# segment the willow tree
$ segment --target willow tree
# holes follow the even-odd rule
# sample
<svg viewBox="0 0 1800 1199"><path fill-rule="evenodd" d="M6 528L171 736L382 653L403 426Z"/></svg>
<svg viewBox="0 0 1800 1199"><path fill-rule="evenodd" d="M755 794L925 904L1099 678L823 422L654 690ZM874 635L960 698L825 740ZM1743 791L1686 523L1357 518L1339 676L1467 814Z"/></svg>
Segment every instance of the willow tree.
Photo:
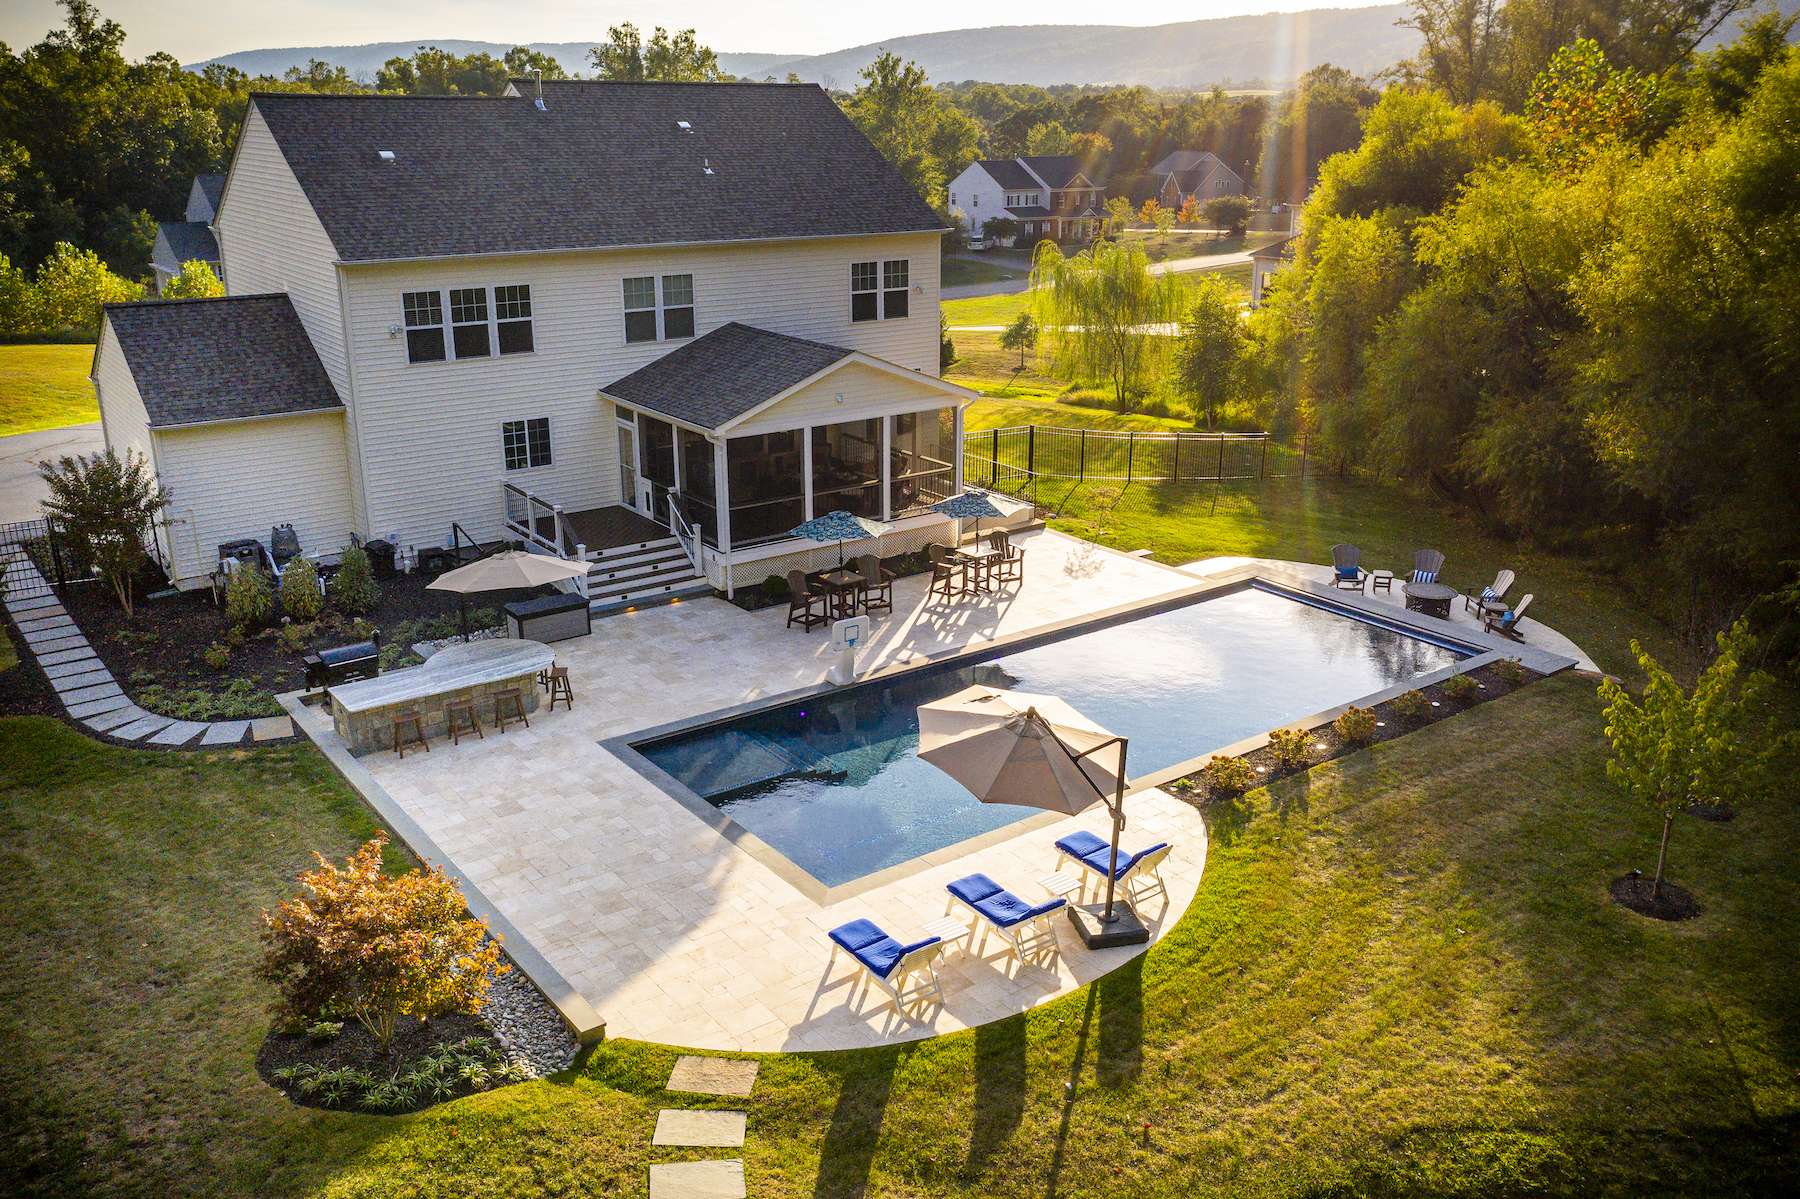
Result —
<svg viewBox="0 0 1800 1199"><path fill-rule="evenodd" d="M1053 242L1041 242L1034 257L1030 283L1031 307L1052 372L1063 378L1109 384L1119 411L1130 411L1132 395L1142 392L1145 378L1164 353L1170 327L1180 318L1182 292L1180 283L1173 274L1151 274L1147 256L1140 247L1101 239L1083 252L1067 258Z"/></svg>

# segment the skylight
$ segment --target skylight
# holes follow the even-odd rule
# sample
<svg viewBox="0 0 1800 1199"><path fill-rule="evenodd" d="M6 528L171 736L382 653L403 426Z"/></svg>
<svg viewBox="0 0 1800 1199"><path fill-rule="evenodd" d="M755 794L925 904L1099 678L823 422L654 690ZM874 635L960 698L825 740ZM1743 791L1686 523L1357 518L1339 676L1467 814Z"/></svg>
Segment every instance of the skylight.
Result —
<svg viewBox="0 0 1800 1199"><path fill-rule="evenodd" d="M378 150L378 157L381 161L390 163L395 161L396 157L394 152L390 150Z"/></svg>

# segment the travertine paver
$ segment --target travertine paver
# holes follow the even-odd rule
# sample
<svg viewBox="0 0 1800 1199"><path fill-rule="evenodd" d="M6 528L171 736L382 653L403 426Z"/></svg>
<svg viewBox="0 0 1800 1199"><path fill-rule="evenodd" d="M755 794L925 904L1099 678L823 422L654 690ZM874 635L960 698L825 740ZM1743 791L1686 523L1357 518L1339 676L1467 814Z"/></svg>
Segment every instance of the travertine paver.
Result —
<svg viewBox="0 0 1800 1199"><path fill-rule="evenodd" d="M76 627L72 618L65 613L41 618L18 620L17 624L21 634L28 637L34 634L45 634L58 629L70 629Z"/></svg>
<svg viewBox="0 0 1800 1199"><path fill-rule="evenodd" d="M743 1147L748 1113L741 1111L716 1111L665 1109L659 1112L652 1144L658 1146L725 1148Z"/></svg>
<svg viewBox="0 0 1800 1199"><path fill-rule="evenodd" d="M40 596L7 601L9 608L15 613L38 611L53 607L60 607L60 603L53 596Z"/></svg>
<svg viewBox="0 0 1800 1199"><path fill-rule="evenodd" d="M206 730L201 740L201 744L211 746L239 744L243 739L249 728L249 721L223 721L213 722Z"/></svg>
<svg viewBox="0 0 1800 1199"><path fill-rule="evenodd" d="M683 1055L677 1059L666 1088L671 1091L738 1097L751 1095L759 1067L758 1061Z"/></svg>
<svg viewBox="0 0 1800 1199"><path fill-rule="evenodd" d="M291 719L285 716L258 719L251 722L251 730L254 741L260 742L294 736L294 729Z"/></svg>
<svg viewBox="0 0 1800 1199"><path fill-rule="evenodd" d="M653 1165L649 1167L649 1199L745 1199L746 1189L742 1160L738 1159L684 1162Z"/></svg>
<svg viewBox="0 0 1800 1199"><path fill-rule="evenodd" d="M174 722L165 716L146 715L140 719L114 730L112 735L122 740L139 740L170 725Z"/></svg>
<svg viewBox="0 0 1800 1199"><path fill-rule="evenodd" d="M186 744L204 731L207 726L203 722L178 721L150 737L149 743L167 746L177 746Z"/></svg>

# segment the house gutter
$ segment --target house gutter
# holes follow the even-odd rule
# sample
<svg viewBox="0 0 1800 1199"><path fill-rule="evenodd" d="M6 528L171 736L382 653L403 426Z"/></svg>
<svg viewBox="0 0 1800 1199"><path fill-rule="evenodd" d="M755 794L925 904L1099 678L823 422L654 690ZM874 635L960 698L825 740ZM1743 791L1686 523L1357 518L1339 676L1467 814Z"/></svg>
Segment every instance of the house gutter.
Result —
<svg viewBox="0 0 1800 1199"><path fill-rule="evenodd" d="M857 233L802 234L755 238L709 239L560 247L524 250L481 251L363 259L338 259L335 265L346 267L397 265L481 259L499 259L583 253L605 253L668 249L763 245L828 240L850 240L935 234L941 236L951 230L941 227L933 228Z"/></svg>

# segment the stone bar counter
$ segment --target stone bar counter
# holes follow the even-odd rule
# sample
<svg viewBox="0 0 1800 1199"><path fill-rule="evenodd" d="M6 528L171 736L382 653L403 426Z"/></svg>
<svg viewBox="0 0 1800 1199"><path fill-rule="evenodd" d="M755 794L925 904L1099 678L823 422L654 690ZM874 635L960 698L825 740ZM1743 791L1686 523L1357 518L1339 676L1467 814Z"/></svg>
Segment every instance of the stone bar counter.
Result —
<svg viewBox="0 0 1800 1199"><path fill-rule="evenodd" d="M418 666L387 672L377 677L333 686L327 690L335 729L356 756L391 749L395 714L417 709L426 738L447 737L446 704L459 699L474 699L476 716L486 731L493 725L496 693L517 687L527 714L540 706L536 676L554 662L554 652L542 643L526 640L485 640L447 646Z"/></svg>

